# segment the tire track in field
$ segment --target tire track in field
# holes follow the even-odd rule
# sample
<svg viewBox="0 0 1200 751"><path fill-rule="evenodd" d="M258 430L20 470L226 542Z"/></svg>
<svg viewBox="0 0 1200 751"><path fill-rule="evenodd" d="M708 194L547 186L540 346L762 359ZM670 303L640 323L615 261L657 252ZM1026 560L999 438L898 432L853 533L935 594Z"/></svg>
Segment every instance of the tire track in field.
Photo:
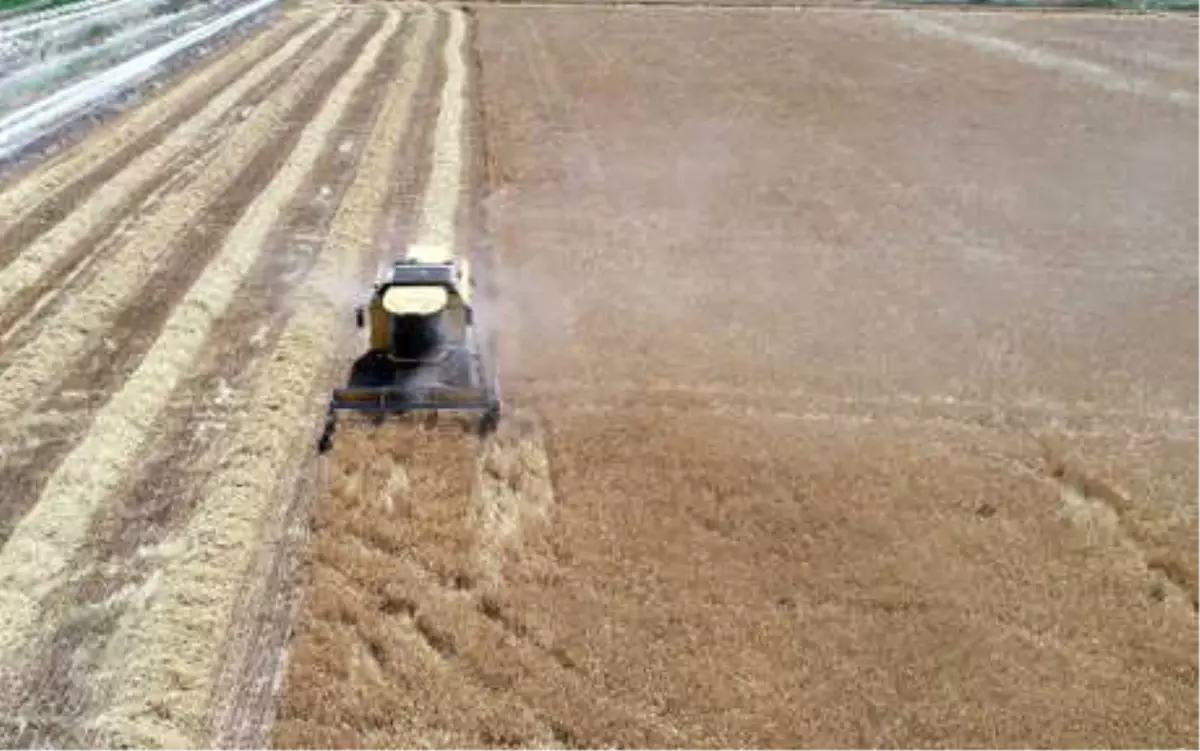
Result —
<svg viewBox="0 0 1200 751"><path fill-rule="evenodd" d="M0 420L7 420L42 401L38 396L50 391L66 377L73 362L93 344L93 337L102 333L126 304L133 300L159 264L171 256L172 246L180 235L197 224L222 196L252 177L246 173L247 162L267 147L277 145L275 129L287 126L289 116L303 99L331 83L347 63L345 55L353 54L349 38L360 31L361 23L341 29L320 54L303 63L291 79L235 131L208 167L188 189L172 195L157 211L141 217L139 223L92 284L74 295L71 304L46 321L41 332L14 353L1 377L6 381L6 389L0 396ZM229 226L216 223L217 230L227 230ZM281 151L272 152L282 159Z"/></svg>
<svg viewBox="0 0 1200 751"><path fill-rule="evenodd" d="M1197 100L1195 93L1168 86L1164 86L1145 78L1126 74L1107 65L1055 52L1042 46L1028 45L1010 39L971 31L902 11L887 14L889 19L920 34L972 47L980 51L1053 73L1058 73L1107 90L1155 98L1186 108L1196 108Z"/></svg>
<svg viewBox="0 0 1200 751"><path fill-rule="evenodd" d="M286 501L300 465L314 450L296 453L296 438L318 425L324 401L312 398L322 389L332 356L329 343L341 326L337 314L342 306L327 296L327 281L357 276L381 215L392 154L403 137L430 30L429 13L422 11L398 83L391 88L355 179L338 212L328 240L309 277L296 293L293 313L269 359L256 377L251 403L233 436L226 465L203 489L204 501L175 542L162 570L156 593L144 608L126 612L102 659L101 676L114 693L106 711L97 720L97 728L133 743L202 742L209 732L211 678L221 665L221 648L227 636L244 578L256 557L264 522ZM363 57L377 58L383 47L381 39ZM263 585L254 581L251 591Z"/></svg>
<svg viewBox="0 0 1200 751"><path fill-rule="evenodd" d="M327 27L328 23L295 34L286 44L218 94L192 118L182 123L156 146L145 151L110 179L103 191L97 191L68 213L64 220L23 248L0 273L0 338L10 340L19 324L37 316L48 300L65 292L64 276L73 276L87 263L104 257L102 239L115 236L124 216L138 217L139 209L165 184L188 177L184 165L203 160L196 155L219 143L223 132L237 127L242 109L255 103L254 94L263 95L263 87L270 84L294 58L299 58Z"/></svg>
<svg viewBox="0 0 1200 751"><path fill-rule="evenodd" d="M105 185L134 159L158 145L181 125L198 114L219 93L248 75L292 36L303 33L313 25L316 19L306 19L283 24L246 42L131 113L0 193L0 216L9 217L9 224L0 233L0 268L11 261L17 251L64 219L99 188Z"/></svg>
<svg viewBox="0 0 1200 751"><path fill-rule="evenodd" d="M67 618L28 673L39 678L24 688L20 714L34 716L76 715L91 691L86 670L90 654L111 635L116 619L93 617L109 603L121 601L121 593L145 584L156 559L143 553L163 543L168 532L185 522L201 499L197 492L203 477L216 471L223 454L217 420L233 421L261 356L276 338L287 314L287 297L314 262L317 248L350 181L382 102L377 95L399 69L406 35L396 33L388 42L380 62L331 136L333 146L323 153L306 184L298 191L279 226L271 233L266 249L235 301L213 331L198 362L198 371L183 381L158 423L131 490L104 506L89 535L88 557L96 563L59 598L69 600L80 619ZM239 696L238 712L249 716L264 703L262 686L248 684L224 694ZM277 645L257 658L265 662L278 659Z"/></svg>
<svg viewBox="0 0 1200 751"><path fill-rule="evenodd" d="M270 230L325 148L327 139L377 59L387 35L399 24L397 16L390 12L387 27L373 32L366 48L351 46L349 70L338 64L339 76L314 119L306 123L292 152L273 159L277 174L248 207L201 277L174 309L150 351L121 389L100 411L85 438L60 465L33 508L18 525L0 553L0 653L9 658L41 631L61 620L65 604L51 596L64 581L71 563L84 545L94 513L122 486L136 462L150 430L176 385L184 379L212 329L263 252ZM366 20L347 30L358 38Z"/></svg>
<svg viewBox="0 0 1200 751"><path fill-rule="evenodd" d="M297 139L304 121L319 107L323 95L352 62L353 42L371 31L348 25L262 106L261 119L249 118L216 157L223 167L211 166L218 179L201 174L198 185L168 198L162 210L140 218L140 231L133 232L93 282L69 297L70 307L51 313L45 329L22 345L3 374L8 389L0 395L0 414L16 414L31 405L42 414L69 413L73 419L38 430L40 443L30 456L0 457L0 480L18 480L0 509L0 541L7 539L13 526L29 510L59 460L83 432L80 426L138 363L168 313L170 305L210 258L231 226L286 156L289 143ZM0 429L0 445L16 446L25 426L19 423L11 429ZM270 126L288 116L289 122L282 132L271 133ZM39 389L50 394L46 400L33 400ZM123 334L124 341L110 341L109 333ZM141 297L136 294L138 285L146 291ZM190 194L200 190L199 201ZM175 238L175 227L184 236Z"/></svg>

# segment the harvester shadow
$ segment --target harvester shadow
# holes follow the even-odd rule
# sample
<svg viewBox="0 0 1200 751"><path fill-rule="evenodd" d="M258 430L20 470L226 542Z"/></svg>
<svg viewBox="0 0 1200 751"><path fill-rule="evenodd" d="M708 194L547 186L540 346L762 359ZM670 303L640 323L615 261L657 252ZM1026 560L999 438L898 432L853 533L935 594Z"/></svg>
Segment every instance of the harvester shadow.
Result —
<svg viewBox="0 0 1200 751"><path fill-rule="evenodd" d="M402 379L404 374L395 363L388 359L385 354L372 349L356 359L349 370L346 382L350 388L370 388L381 387L395 384Z"/></svg>

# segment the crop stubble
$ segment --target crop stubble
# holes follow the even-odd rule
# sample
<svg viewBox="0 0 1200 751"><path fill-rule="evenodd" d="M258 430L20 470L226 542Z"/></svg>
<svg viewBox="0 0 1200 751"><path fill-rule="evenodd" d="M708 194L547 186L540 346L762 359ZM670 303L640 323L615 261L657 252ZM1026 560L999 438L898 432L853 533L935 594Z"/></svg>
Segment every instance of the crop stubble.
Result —
<svg viewBox="0 0 1200 751"><path fill-rule="evenodd" d="M145 433L173 384L190 362L193 347L202 343L213 316L219 314L241 279L241 267L255 258L253 245L247 251L235 233L221 258L229 270L208 267L204 286L189 288L189 298L179 305L163 330L186 336L191 345L175 348L165 332L132 376L106 404L96 416L86 437L51 477L34 507L20 521L0 554L0 570L4 583L4 635L7 640L33 622L31 606L52 589L85 532L95 505L124 480L124 473L113 469L135 461ZM158 254L170 251L161 247L166 237L149 231L160 227L149 225L141 242L131 241L123 248L127 263L112 259L95 283L74 298L74 303L45 335L26 348L32 351L4 372L10 389L4 405L20 410L38 390L58 378L103 319L103 311L114 311L135 292L138 279L148 275ZM236 178L255 148L267 144L272 125L283 114L266 107L258 130L226 143L226 170L212 169L201 177L205 187L193 193L178 194L177 207L181 226ZM306 88L313 86L327 62L315 57L310 67L301 67L294 78ZM296 93L288 82L275 106L291 108ZM331 57L351 41L346 32L330 52ZM88 488L87 503L80 497L81 488Z"/></svg>
<svg viewBox="0 0 1200 751"><path fill-rule="evenodd" d="M360 99L370 95L362 84L373 63L373 57L382 51L383 37L377 37L367 49L372 51L371 55L361 55L361 48L352 43L348 49L353 49L354 54L340 59L340 73L345 71L357 55L359 62L353 73L338 82L338 88L312 102L324 104L323 114L309 125L311 115L305 113L301 103L293 102L292 114L297 128L307 125L306 135L301 140L299 148L286 164L276 158L259 166L268 169L268 175L276 170L282 170L276 181L258 197L259 206L253 206L253 228L244 221L229 237L231 252L218 253L214 261L205 267L203 275L189 288L175 288L182 297L181 304L176 305L149 352L138 362L127 384L114 384L125 388L105 405L91 432L75 450L76 455L87 455L98 449L109 452L122 444L113 442L113 428L133 427L132 439L139 439L137 433L151 427L144 417L154 415L159 405L167 405L163 400L185 371L180 370L211 333L210 327L217 322L226 303L235 301L243 280L258 267L257 258L264 248L278 211L304 183L306 169L316 166L319 157L337 148L340 143L326 143L326 138L350 102L350 98L361 90ZM124 620L114 622L116 613L126 606L141 607L148 605L146 598L154 592L162 577L147 571L142 571L149 574L149 580L131 584L107 597L102 592L93 605L88 605L90 590L92 596L98 596L85 577L82 582L76 580L78 587L66 592L66 598L83 595L78 607L68 614L74 623L65 625L65 631L57 631L50 626L45 636L65 636L67 641L85 642L96 637L95 633L78 633L97 627L105 630L104 621L108 621L108 630L126 625ZM64 499L72 497L72 510L51 498L47 501L46 494L52 495L55 487L53 479L40 501L22 520L17 530L17 540L22 535L31 542L31 519L47 520L47 506L63 511L76 512L77 495L64 495ZM159 547L139 549L133 560L127 560L123 563L144 564L148 561L151 569L173 559L174 555L185 554L188 549L174 540L168 540ZM107 456L121 461L102 461L105 457L85 456L98 461L83 463L115 482L126 482L121 478L127 475L123 462L137 460L137 452L120 451L121 457ZM43 721L49 725L59 725L59 733L71 727L63 725L79 718L61 715L37 715L37 701L32 701L25 709L29 711L19 723L36 734ZM70 554L75 540L61 524L56 523L43 529L54 529L54 536L41 538L57 547L37 545L38 552L45 553L53 550L61 557ZM11 649L23 641L23 626L12 619L21 613L11 607L6 613L4 637L6 646ZM16 679L20 675L13 675L14 681L5 685L16 693L21 685L28 687L36 685L38 681L49 681L40 685L49 691L53 689L55 680L62 679L61 675L37 673L24 676L35 683L25 683ZM356 19L337 31L343 44L350 41L350 32L366 23L376 11L356 14ZM107 731L122 731L121 713L131 714L128 707L119 707L104 716ZM180 711L179 721L184 722L181 728L184 733L197 733L196 719L185 711ZM107 489L113 489L112 482L104 481L90 486L85 494L97 500ZM59 590L53 602L43 603L59 610L59 618L68 602L58 597L63 594ZM196 691L203 692L203 680L199 686L192 686L193 691L184 704L185 709L196 706ZM268 152L289 149L292 144L286 138L272 144ZM59 697L67 710L78 709L72 697ZM311 65L329 65L335 59L326 54ZM10 561L17 550L10 541L3 552ZM220 236L230 228L218 224L215 245L221 246ZM40 575L54 576L61 566L41 570ZM73 561L86 574L88 570L88 560ZM390 15L389 28L395 29L396 19L394 11L385 11ZM287 83L283 85L283 96L276 94L277 100L288 101ZM20 587L22 596L37 595L36 590ZM328 90L335 84L336 78L326 77L324 85ZM5 670L16 673L17 662L8 662ZM101 665L101 674L114 672L115 667ZM197 306L187 301L192 299L203 300L203 305ZM34 690L31 695L36 699L47 696ZM241 231L255 228L263 229L256 234ZM60 469L68 474L72 471L69 463ZM324 314L310 311L313 317L325 318ZM10 570L10 582L20 571ZM123 636L126 644L131 638L118 631L118 637ZM92 684L103 683L94 677L88 677ZM139 417L135 422L127 422L130 415ZM313 290L308 290L306 299L313 297ZM158 709L170 706L166 703L160 703ZM168 577L167 584L179 583ZM82 534L86 527L76 524ZM370 83L379 84L378 75ZM77 519L85 525L85 515ZM97 643L91 642L87 646L94 649ZM43 627L51 623L53 619L44 621ZM131 407L137 407L138 411L127 411ZM65 564L68 558L62 558L60 563ZM84 673L97 666L88 666ZM302 67L301 80L306 76ZM87 689L95 689L96 685L89 685ZM35 601L24 601L33 606ZM60 522L62 513L56 513ZM285 294L281 288L277 294ZM293 82L289 88L296 88ZM77 722L74 731L79 730Z"/></svg>
<svg viewBox="0 0 1200 751"><path fill-rule="evenodd" d="M408 115L409 77L401 75L400 84L392 88L356 178L340 208L324 252L304 284L296 291L294 312L262 371L255 377L250 408L234 429L228 461L204 486L204 502L179 534L190 551L165 567L161 598L129 625L127 633L151 645L133 666L122 666L124 674L151 675L150 685L140 685L122 702L149 723L153 720L141 707L153 697L164 695L173 707L187 708L204 699L204 684L185 691L172 688L169 672L201 676L209 674L239 593L252 603L255 592L239 592L245 572L254 562L263 528L286 497L309 452L296 450L296 436L306 435L320 420L319 395L327 378L331 355L327 343L342 325L324 287L328 280L352 278L359 272L371 243L393 150ZM215 619L210 630L197 634L181 626L197 619ZM407 59L418 64L423 52L415 41ZM155 671L164 660L171 666L167 676ZM195 735L203 728L190 727Z"/></svg>
<svg viewBox="0 0 1200 751"><path fill-rule="evenodd" d="M0 510L0 539L7 539L12 525L32 504L64 450L78 437L90 412L100 405L128 371L128 367L109 367L123 362L133 366L150 341L143 335L104 336L66 372L57 373L62 383L57 393L47 388L48 400L4 431L3 442L10 448L0 469L0 482L8 491L9 501ZM322 38L321 29L314 28L303 34L290 25L284 31L294 37L268 57L265 50L258 66L223 90L227 95L210 99L206 89L199 94L209 104L209 111L231 118L203 139L203 147L193 138L205 129L181 128L183 138L168 138L167 148L173 143L180 152L171 158L172 162L191 153L201 163L210 158L224 131L242 118L228 111L232 103L239 108L252 105L268 92L246 94L248 88L277 86L282 80L281 70L290 58ZM13 362L18 348L27 347L45 325L64 325L54 317L62 305L41 305L45 301L61 303L73 299L65 293L75 287L86 287L87 281L78 274L86 264L102 268L109 255L99 252L98 242L114 248L130 238L112 235L120 230L114 223L98 229L91 247L84 242L74 255L78 265L70 280L47 278L24 291L43 294L35 310L20 311L16 306L6 306L4 311L21 315L7 331L0 363ZM170 249L175 240L158 238L174 265L167 263L158 273L171 273L171 269L194 262L190 255ZM83 185L91 184L94 175L89 173L45 200L70 202ZM64 156L67 165L86 166L91 149L68 151ZM143 173L134 163L121 175L127 183L130 172L152 184L166 180L166 176ZM178 286L165 289L149 285L150 297L179 294ZM28 194L27 186L23 182L11 189L17 196ZM143 119L141 109L131 113L131 128ZM97 152L112 146L102 132ZM195 175L193 170L171 190L186 190L188 175ZM92 207L86 203L79 207L86 223ZM70 212L61 218L66 223L79 218ZM131 315L127 307L116 320L128 319ZM230 64L241 62L246 55L235 54ZM169 116L166 122L182 122L183 116ZM13 403L14 408L27 410L32 405ZM37 173L27 181L42 185ZM186 93L195 95L195 87L185 85ZM134 304L147 302L145 297L139 297ZM115 191L119 186L110 185L106 190ZM186 102L169 96L173 103ZM7 191L1 199L11 198ZM265 39L276 40L271 33Z"/></svg>
<svg viewBox="0 0 1200 751"><path fill-rule="evenodd" d="M326 84L337 71L331 68L349 42L350 30L342 29L321 53L305 61L285 84L235 129L237 134L221 143L218 153L187 191L173 193L154 211L139 218L136 227L130 231L90 284L73 296L70 305L58 310L52 319L41 322L40 334L12 352L4 374L8 387L0 403L0 415L10 417L34 403L69 372L69 365L113 319L141 288L163 260L172 258L176 239L243 176L243 170L270 140L286 116L323 80ZM213 230L227 231L230 224L215 220Z"/></svg>
<svg viewBox="0 0 1200 751"><path fill-rule="evenodd" d="M241 121L240 109L255 102L242 100L272 74L278 74L280 62L297 54L318 30L297 34L269 58L222 89L207 106L195 113L184 111L167 120L165 126L176 125L162 141L143 152L117 172L116 165L102 165L97 174L77 181L52 199L56 202L40 208L32 226L15 224L11 247L21 251L0 273L0 296L5 302L5 316L0 320L6 340L18 314L35 315L41 305L38 295L62 292L64 279L76 266L101 254L92 249L118 226L122 215L153 200L158 189L196 160L195 152L206 153L233 126ZM54 223L54 216L69 213L79 199L86 199L77 212ZM96 187L92 180L104 180L105 190L87 192L88 186ZM22 235L32 235L27 248L22 241ZM17 185L16 196L24 194Z"/></svg>
<svg viewBox="0 0 1200 751"><path fill-rule="evenodd" d="M127 613L109 646L100 672L114 689L113 701L96 723L143 743L185 738L202 739L208 733L209 690L207 681L215 665L237 588L249 564L237 543L259 531L256 510L277 500L269 485L247 499L241 486L231 507L217 487L205 486L204 501L179 534L180 554L165 561L160 591L143 611ZM325 99L321 111L306 126L298 144L277 175L246 213L247 223L230 234L236 248L243 243L248 252L229 258L237 264L228 271L239 282L251 270L289 199L308 177L323 151L330 146L329 135L378 59L389 36L398 28L399 16L390 11L382 29L376 27L366 45L357 51L353 64ZM255 390L256 403L270 402L271 397ZM124 650L135 642L140 647L131 658ZM203 345L205 337L194 337L188 344ZM274 384L287 390L286 378ZM276 351L271 362L281 359ZM236 453L229 460L236 465Z"/></svg>
<svg viewBox="0 0 1200 751"><path fill-rule="evenodd" d="M82 205L86 215L98 214L100 219L84 227L67 225L62 234L43 224L34 230L42 233L37 245L48 247L59 245L66 249L59 258L41 259L40 268L26 262L25 279L7 278L15 289L0 321L0 342L14 350L37 334L37 320L62 307L72 292L86 285L108 257L135 227L139 215L153 212L172 193L185 189L218 153L218 145L291 73L281 62L304 59L316 52L332 31L329 23L314 23L316 27L297 34L271 56L215 96L204 112L188 120L185 112L178 117L181 123L163 144L106 182L110 200ZM66 213L87 195L87 189L96 177L90 174L47 202L47 211ZM120 199L120 205L113 205L113 197Z"/></svg>
<svg viewBox="0 0 1200 751"><path fill-rule="evenodd" d="M320 215L335 209L361 151L362 125L371 123L379 102L374 93L389 73L390 65L380 64L369 83L358 92L355 105L346 113L305 187L299 190L286 217L278 223L260 260L228 312L212 333L192 375L178 387L167 412L157 421L136 478L122 498L104 508L93 526L88 557L101 563L75 584L72 602L81 611L116 596L124 588L138 585L154 572L155 563L141 564L145 550L153 550L194 511L204 479L223 460L225 445L214 441L246 399L246 384L253 376L259 357L271 346L288 312L288 296L311 265L322 232ZM26 708L62 702L71 676L72 655L78 653L80 629L75 628L55 637L49 658L57 667L32 672L57 676L58 682L43 679L37 691L25 691ZM253 689L239 692L238 710L249 715L256 709ZM121 316L132 320L140 314L143 326L150 327L155 320L136 305ZM396 54L403 40L397 34L389 43L389 55ZM88 636L92 641L103 635L105 627L93 625ZM264 659L277 656L267 645L261 645ZM293 248L295 242L307 243L308 250ZM360 142L357 148L346 149L356 138ZM157 327L142 335L152 339ZM263 619L268 627L280 620Z"/></svg>

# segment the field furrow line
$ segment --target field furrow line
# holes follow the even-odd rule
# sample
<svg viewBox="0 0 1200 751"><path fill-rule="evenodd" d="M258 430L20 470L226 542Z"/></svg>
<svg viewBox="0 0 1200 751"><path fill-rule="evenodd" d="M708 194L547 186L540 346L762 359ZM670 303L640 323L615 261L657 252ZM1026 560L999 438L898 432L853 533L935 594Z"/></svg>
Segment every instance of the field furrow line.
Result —
<svg viewBox="0 0 1200 751"><path fill-rule="evenodd" d="M12 355L12 364L1 374L8 387L0 398L0 421L36 404L41 396L66 376L72 362L93 343L94 337L107 329L118 312L136 296L163 258L170 257L175 238L200 218L244 176L247 162L272 143L298 102L316 88L348 50L349 42L365 23L364 17L341 29L320 54L305 62L285 85L239 127L238 131L225 142L220 153L189 189L169 197L157 212L146 215L94 282L73 296L70 306L54 314L39 334Z"/></svg>
<svg viewBox="0 0 1200 751"><path fill-rule="evenodd" d="M97 415L88 434L59 467L31 511L22 520L0 552L0 654L9 655L54 620L43 610L44 598L61 583L72 559L79 551L97 508L119 487L137 461L148 432L176 386L184 378L217 319L231 303L242 281L258 260L275 221L327 145L327 139L400 20L391 12L385 28L376 31L365 48L354 48L355 64L338 80L319 113L305 127L296 146L269 185L250 205L202 276L179 303L139 367ZM347 33L336 46L340 50L350 38ZM347 31L358 30L360 22Z"/></svg>
<svg viewBox="0 0 1200 751"><path fill-rule="evenodd" d="M227 86L237 81L311 20L285 22L240 45L114 122L0 192L0 216L8 217L7 227L0 236L0 263L7 263L9 248L16 249L61 219L88 195L125 168L134 157L151 147L197 112Z"/></svg>
<svg viewBox="0 0 1200 751"><path fill-rule="evenodd" d="M453 257L457 249L457 226L463 179L463 122L466 105L466 63L464 55L465 22L461 13L451 13L448 36L443 54L446 78L442 91L434 134L432 165L421 208L416 242L406 250L409 258L424 262L440 262Z"/></svg>
<svg viewBox="0 0 1200 751"><path fill-rule="evenodd" d="M138 157L124 170L112 177L102 190L94 193L65 219L21 251L0 273L0 331L7 332L20 314L34 304L38 293L58 289L57 277L70 269L86 252L96 237L114 224L121 213L135 206L153 190L155 182L169 177L173 166L195 146L204 142L218 123L230 115L241 100L292 58L323 28L329 25L328 21L295 36L273 54L226 88L194 117L184 122L161 143Z"/></svg>
<svg viewBox="0 0 1200 751"><path fill-rule="evenodd" d="M215 469L225 451L212 442L212 433L234 423L249 398L255 374L265 365L263 356L273 348L291 313L292 297L314 266L340 206L350 188L383 103L376 92L385 90L401 65L408 41L406 33L399 33L390 40L379 64L336 132L337 146L326 151L313 172L313 180L302 190L273 231L265 253L210 338L200 362L178 390L158 424L155 445L141 465L138 482L125 499L123 516L143 499L149 502L163 493L176 499L161 529L123 535L123 543L112 553L118 557L133 554L137 547L159 543L155 536L184 522L201 499L196 481Z"/></svg>
<svg viewBox="0 0 1200 751"><path fill-rule="evenodd" d="M256 379L250 402L231 441L226 466L204 487L204 501L178 539L180 552L166 563L156 596L144 611L131 612L121 620L101 670L116 691L110 710L98 720L98 727L138 742L170 731L154 713L153 703L166 708L188 738L202 737L209 690L207 681L220 663L220 649L231 621L243 575L254 561L261 527L279 503L285 503L288 487L312 449L304 446L304 435L315 436L324 403L322 396L333 358L328 344L342 327L342 305L327 294L329 281L357 278L371 249L375 229L385 208L384 198L394 155L408 127L411 104L432 30L431 14L420 12L402 70L391 87L354 182L340 208L322 255L295 297L294 311L269 360ZM139 646L135 652L125 648L134 642Z"/></svg>
<svg viewBox="0 0 1200 751"><path fill-rule="evenodd" d="M395 72L404 44L397 34L385 53L389 64L379 66L336 128L337 148L326 149L309 180L291 204L235 301L211 335L198 364L179 387L156 424L135 480L122 487L120 503L106 504L89 532L91 558L104 561L55 596L74 602L74 611L83 612L113 597L144 574L143 548L153 548L168 529L189 516L197 500L190 491L199 476L221 462L221 446L212 440L233 416L257 359L272 345L287 315L287 297L313 261L339 199L349 183L379 102L374 94ZM62 391L21 422L24 427L12 432L13 446L29 446L0 458L0 487L8 488L11 503L0 504L0 541L7 539L15 522L33 505L60 461L83 436L91 416L149 348L169 310L220 243L224 227L216 233L200 232L201 224L174 248L177 261L156 272L142 297L120 314L106 338L123 343L117 351L98 343L73 371ZM23 711L58 711L80 701L84 688L64 666L87 663L90 644L108 637L108 629L101 624L84 631L70 621L49 639L54 649L30 660L21 678L29 682L19 693ZM264 170L249 169L263 177L242 181L221 199L233 211L250 203L280 158L265 151L255 158L264 162ZM320 96L313 96L290 116L288 130L278 133L273 150L286 149L299 135L300 128L320 107ZM163 493L179 496L163 505ZM4 711L5 692L0 690L0 711Z"/></svg>
<svg viewBox="0 0 1200 751"><path fill-rule="evenodd" d="M602 383L581 379L542 380L521 377L510 382L509 386L534 400L567 399L582 393L600 396L614 403L626 401L645 401L647 396L657 399L679 397L739 404L749 399L794 404L833 404L851 408L877 408L887 410L901 408L1020 413L1032 417L1059 418L1090 418L1135 423L1159 423L1181 430L1196 431L1197 417L1178 410L1113 408L1094 401L1063 401L1050 398L982 399L951 394L923 394L896 390L885 395L842 395L788 387L764 387L753 384L738 385L719 382L680 382L664 380L641 382L625 379L607 379Z"/></svg>
<svg viewBox="0 0 1200 751"><path fill-rule="evenodd" d="M602 745L600 739L617 739L615 746L659 749L693 745L687 739L700 736L692 727L680 727L679 721L605 691L602 683L579 667L566 649L523 621L520 609L496 592L467 592L449 588L416 560L394 557L372 544L354 538L327 542L321 551L329 559L354 562L358 571L389 570L392 580L386 590L397 604L386 628L350 627L359 639L373 643L384 664L410 663L390 671L412 680L419 672L421 685L453 674L455 683L466 684L467 691L506 703L502 711L515 715L518 706L527 711L566 748L586 748ZM365 582L353 575L353 570L341 571L328 560L321 563L342 575L353 588L369 592L376 576ZM296 707L296 714L320 719L324 708ZM478 709L473 703L463 714Z"/></svg>

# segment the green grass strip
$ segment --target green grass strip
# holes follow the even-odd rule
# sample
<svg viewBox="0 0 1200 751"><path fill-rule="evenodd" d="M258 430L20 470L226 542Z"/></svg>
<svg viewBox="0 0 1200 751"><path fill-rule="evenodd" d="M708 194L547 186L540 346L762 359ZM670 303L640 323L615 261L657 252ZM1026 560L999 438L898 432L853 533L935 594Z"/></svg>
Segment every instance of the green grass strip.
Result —
<svg viewBox="0 0 1200 751"><path fill-rule="evenodd" d="M50 10L79 2L82 0L0 0L0 12L17 11L21 10L38 11Z"/></svg>

